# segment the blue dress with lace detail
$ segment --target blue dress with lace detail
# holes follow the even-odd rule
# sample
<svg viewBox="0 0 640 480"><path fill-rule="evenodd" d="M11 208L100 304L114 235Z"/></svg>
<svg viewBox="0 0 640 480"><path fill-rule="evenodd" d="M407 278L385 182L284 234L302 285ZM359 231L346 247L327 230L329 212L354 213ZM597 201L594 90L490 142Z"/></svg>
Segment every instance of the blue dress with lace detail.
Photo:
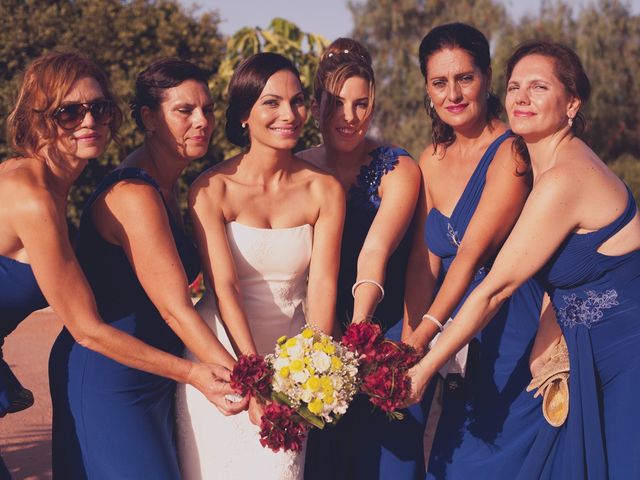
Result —
<svg viewBox="0 0 640 480"><path fill-rule="evenodd" d="M515 478L529 449L536 441L538 431L544 421L540 413L540 401L524 390L531 378L528 366L528 359L538 326L543 290L538 281L531 280L518 289L470 344L466 378L462 383L463 388L448 388L461 384L447 381L443 390L442 411L435 434L427 474L427 479L474 478ZM509 130L492 142L479 161L450 217L433 208L429 212L425 227L425 238L430 251L441 258L441 275L447 273L456 257L467 228L477 208L484 190L487 172L499 147L513 134ZM492 258L477 270L471 283L452 315L455 323L455 316L467 297L487 275L492 263Z"/></svg>
<svg viewBox="0 0 640 480"><path fill-rule="evenodd" d="M552 448L532 450L525 466L529 474L521 478L549 479L564 478L625 479L640 478L640 410L637 406L640 393L640 249L623 255L611 256L599 253L600 246L619 231L635 217L637 208L631 191L627 188L628 196L626 208L612 223L598 230L582 234L575 233L568 236L539 274L550 294L557 318L566 340L570 358L569 399L569 416L564 425L554 431L557 437Z"/></svg>
<svg viewBox="0 0 640 480"><path fill-rule="evenodd" d="M424 428L424 418L420 406L415 406L405 412L405 420L391 423L381 411L373 409L366 396L357 396L340 422L321 431L314 429L309 434L306 457L305 480L323 480L330 477L335 480L414 479L422 478L424 471L424 462L422 458L422 439ZM337 318L344 328L350 323L353 312L352 286L356 280L358 257L381 203L378 191L383 176L394 170L401 156L411 156L405 149L389 146L382 146L370 151L371 161L362 166L354 184L348 189L341 253L336 310ZM402 324L405 276L412 234L409 230L388 260L385 281L385 296L374 312L374 321L380 324L389 337L399 341Z"/></svg>
<svg viewBox="0 0 640 480"><path fill-rule="evenodd" d="M145 478L163 480L176 480L180 478L174 441L174 411L175 381L129 367L76 343L67 330L63 329L53 345L49 365L53 412L53 478L68 479L104 479ZM184 345L162 317L145 292L123 248L105 240L98 231L91 216L91 209L97 198L118 182L129 179L147 183L156 189L162 198L158 184L143 169L123 167L108 174L85 204L77 240L76 254L94 294L100 315L106 323L135 337L152 346L176 356L182 356ZM199 273L199 258L195 246L165 205L174 242L189 282ZM158 257L157 262L167 261Z"/></svg>

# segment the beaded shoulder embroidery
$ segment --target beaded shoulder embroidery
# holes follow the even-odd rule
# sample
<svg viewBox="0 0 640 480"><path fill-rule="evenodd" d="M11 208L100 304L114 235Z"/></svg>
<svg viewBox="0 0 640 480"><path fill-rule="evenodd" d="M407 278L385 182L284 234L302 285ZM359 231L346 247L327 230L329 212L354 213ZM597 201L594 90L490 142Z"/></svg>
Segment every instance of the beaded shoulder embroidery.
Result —
<svg viewBox="0 0 640 480"><path fill-rule="evenodd" d="M398 162L398 157L402 155L409 156L408 152L401 148L386 146L381 146L368 153L372 158L370 163L362 166L354 184L349 190L348 197L348 202L369 210L378 210L381 200L378 194L378 190L382 178L385 174L394 169Z"/></svg>
<svg viewBox="0 0 640 480"><path fill-rule="evenodd" d="M573 327L577 325L583 325L589 328L595 323L603 318L603 310L612 308L620 303L617 301L618 293L613 289L602 292L598 292L591 290L585 292L586 297L582 298L574 293L562 296L565 303L564 307L557 309L557 316L561 323L567 327Z"/></svg>

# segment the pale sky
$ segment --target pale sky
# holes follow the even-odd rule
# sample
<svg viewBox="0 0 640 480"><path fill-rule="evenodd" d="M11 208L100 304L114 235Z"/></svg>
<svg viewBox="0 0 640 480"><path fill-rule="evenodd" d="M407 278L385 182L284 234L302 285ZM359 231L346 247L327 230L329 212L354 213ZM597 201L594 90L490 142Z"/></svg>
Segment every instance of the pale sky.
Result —
<svg viewBox="0 0 640 480"><path fill-rule="evenodd" d="M180 0L182 4L188 7L195 5L199 6L198 12L210 10L218 10L222 20L220 27L221 32L227 35L233 34L243 26L257 26L266 28L274 17L282 17L293 22L305 32L320 34L331 40L341 36L348 36L352 29L352 19L351 14L347 7L347 0L196 0ZM536 13L540 6L541 0L501 0L505 5L509 13L515 18L520 18L524 13ZM628 0L634 14L640 13L640 0ZM581 5L588 4L590 0L573 0L574 5Z"/></svg>

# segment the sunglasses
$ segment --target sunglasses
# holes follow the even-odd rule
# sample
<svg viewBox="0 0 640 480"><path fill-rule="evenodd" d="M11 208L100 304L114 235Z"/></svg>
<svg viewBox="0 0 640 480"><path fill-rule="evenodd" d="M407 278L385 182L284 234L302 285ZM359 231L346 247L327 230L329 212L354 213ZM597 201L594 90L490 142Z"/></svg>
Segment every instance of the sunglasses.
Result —
<svg viewBox="0 0 640 480"><path fill-rule="evenodd" d="M99 101L84 103L72 103L61 106L54 111L52 116L55 122L62 128L67 130L72 129L81 124L85 117L87 112L90 112L95 122L102 125L107 124L111 121L114 113L114 107L113 102L106 100L99 100Z"/></svg>

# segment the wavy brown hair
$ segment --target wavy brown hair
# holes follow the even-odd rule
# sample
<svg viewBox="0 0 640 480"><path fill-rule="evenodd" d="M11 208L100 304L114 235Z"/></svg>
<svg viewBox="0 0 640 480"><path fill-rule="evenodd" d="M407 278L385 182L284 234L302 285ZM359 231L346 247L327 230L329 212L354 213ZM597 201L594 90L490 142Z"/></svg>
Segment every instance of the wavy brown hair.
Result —
<svg viewBox="0 0 640 480"><path fill-rule="evenodd" d="M368 106L365 115L365 119L373 113L375 98L375 81L370 54L362 44L350 38L338 38L328 46L321 56L314 83L314 97L318 105L321 105L323 93L327 95L327 100L322 116L323 123L327 121L335 111L339 93L347 79L358 76L368 82L369 86Z"/></svg>
<svg viewBox="0 0 640 480"><path fill-rule="evenodd" d="M114 111L109 127L112 138L117 141L117 131L122 122L122 113L114 96L111 92L108 80L104 72L89 58L77 52L52 52L35 59L26 69L15 105L7 119L7 141L16 153L25 157L39 157L46 146L56 154L61 154L56 147L58 136L58 128L53 119L53 114L61 105L63 99L77 80L88 77L96 80L100 86L105 99L113 103Z"/></svg>

